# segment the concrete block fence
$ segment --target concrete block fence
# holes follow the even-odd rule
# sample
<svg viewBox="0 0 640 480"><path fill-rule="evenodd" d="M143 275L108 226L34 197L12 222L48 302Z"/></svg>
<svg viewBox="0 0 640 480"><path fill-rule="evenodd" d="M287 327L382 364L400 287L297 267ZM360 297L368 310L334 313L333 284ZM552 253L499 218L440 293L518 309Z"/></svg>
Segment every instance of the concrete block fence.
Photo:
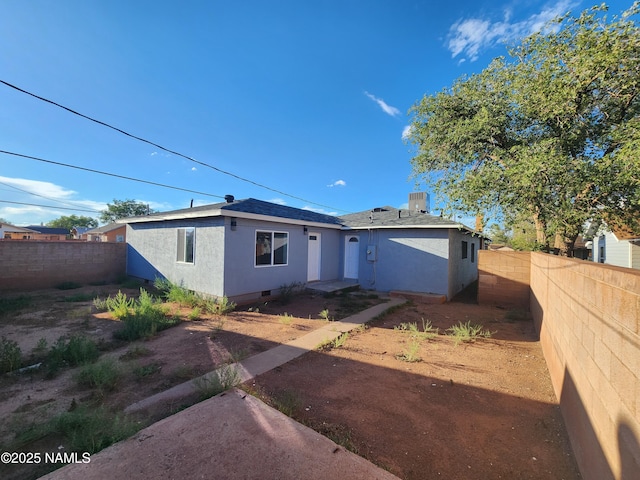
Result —
<svg viewBox="0 0 640 480"><path fill-rule="evenodd" d="M27 290L52 287L63 282L73 281L82 284L104 281L112 281L126 274L126 243L91 242L15 240L1 240L0 245L0 291Z"/></svg>
<svg viewBox="0 0 640 480"><path fill-rule="evenodd" d="M504 305L521 305L524 289L527 284L530 308L554 387L582 476L587 480L617 479L622 480L640 478L640 271L540 253L498 252L481 251L479 255L479 303ZM528 285L525 270L526 257L530 259Z"/></svg>

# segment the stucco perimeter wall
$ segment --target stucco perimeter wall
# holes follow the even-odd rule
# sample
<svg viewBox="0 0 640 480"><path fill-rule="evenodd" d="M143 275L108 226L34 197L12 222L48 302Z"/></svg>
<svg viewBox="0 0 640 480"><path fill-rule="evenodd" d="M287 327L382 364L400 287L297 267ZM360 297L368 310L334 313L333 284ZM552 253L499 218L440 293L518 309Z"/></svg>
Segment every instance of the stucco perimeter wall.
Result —
<svg viewBox="0 0 640 480"><path fill-rule="evenodd" d="M587 480L639 478L640 462L640 271L538 253L531 253L531 310L554 386L582 475Z"/></svg>
<svg viewBox="0 0 640 480"><path fill-rule="evenodd" d="M478 303L483 304L519 307L525 309L529 309L530 297L530 252L500 251L493 251L481 250L478 254Z"/></svg>
<svg viewBox="0 0 640 480"><path fill-rule="evenodd" d="M126 243L54 241L11 241L0 241L0 290L14 290L48 288L64 282L89 283L103 281L112 281L124 275L126 270Z"/></svg>

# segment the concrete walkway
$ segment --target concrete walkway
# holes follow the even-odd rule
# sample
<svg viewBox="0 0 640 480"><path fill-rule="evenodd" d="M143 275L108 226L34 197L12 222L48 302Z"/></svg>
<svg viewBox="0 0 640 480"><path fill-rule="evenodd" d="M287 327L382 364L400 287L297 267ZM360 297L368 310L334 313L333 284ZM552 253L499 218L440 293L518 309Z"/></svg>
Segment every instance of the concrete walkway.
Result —
<svg viewBox="0 0 640 480"><path fill-rule="evenodd" d="M95 480L109 478L126 478L130 480L194 478L198 479L297 480L302 479L393 480L398 478L339 446L327 438L295 421L241 390L232 389L155 423L132 437L91 456L90 462L70 464L44 477L50 479ZM406 300L395 298L337 322L329 322L318 329L297 339L251 357L235 365L243 382L255 377L317 348L320 343L333 340L342 334L358 327ZM130 412L144 410L160 403L172 402L195 393L195 383L190 381L132 405L126 410Z"/></svg>

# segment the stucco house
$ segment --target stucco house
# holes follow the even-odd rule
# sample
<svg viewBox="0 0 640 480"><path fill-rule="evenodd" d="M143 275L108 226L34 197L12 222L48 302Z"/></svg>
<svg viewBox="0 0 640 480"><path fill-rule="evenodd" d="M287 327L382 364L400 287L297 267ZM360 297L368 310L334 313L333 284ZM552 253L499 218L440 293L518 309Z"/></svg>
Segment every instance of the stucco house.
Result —
<svg viewBox="0 0 640 480"><path fill-rule="evenodd" d="M35 233L30 235L29 239L35 240L56 241L64 241L72 237L70 231L64 228L54 227L48 227L40 225L30 225L25 228L35 231Z"/></svg>
<svg viewBox="0 0 640 480"><path fill-rule="evenodd" d="M32 235L36 235L39 233L29 228L15 226L7 223L0 223L0 239L7 239L5 240L14 239L30 239Z"/></svg>
<svg viewBox="0 0 640 480"><path fill-rule="evenodd" d="M282 286L320 281L346 280L363 288L381 291L400 290L445 295L448 299L477 279L477 251L480 247L480 238L467 228L457 223L419 211L399 210L389 207L338 217L253 199L235 200L228 195L227 202L117 220L126 224L127 252L127 274L151 281L161 276L195 291L219 297L226 296L239 303L277 294Z"/></svg>
<svg viewBox="0 0 640 480"><path fill-rule="evenodd" d="M113 222L112 223L85 231L82 238L88 241L111 242L126 242L126 225Z"/></svg>

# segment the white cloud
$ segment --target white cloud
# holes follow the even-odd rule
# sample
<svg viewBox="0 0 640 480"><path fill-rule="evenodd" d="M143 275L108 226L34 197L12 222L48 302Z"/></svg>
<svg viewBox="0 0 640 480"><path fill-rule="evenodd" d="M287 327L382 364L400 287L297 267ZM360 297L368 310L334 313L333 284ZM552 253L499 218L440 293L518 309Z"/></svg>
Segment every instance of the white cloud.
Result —
<svg viewBox="0 0 640 480"><path fill-rule="evenodd" d="M400 114L400 110L395 107L389 105L383 100L365 91L365 95L373 101L377 103L384 112L393 117L394 117Z"/></svg>
<svg viewBox="0 0 640 480"><path fill-rule="evenodd" d="M75 194L76 192L72 190L68 190L58 185L48 182L33 180L18 178L13 178L0 176L0 182L11 187L22 190L26 194L31 193L57 199L67 199Z"/></svg>
<svg viewBox="0 0 640 480"><path fill-rule="evenodd" d="M346 186L346 182L343 180L338 180L326 186L331 188L337 186L342 186L342 187Z"/></svg>
<svg viewBox="0 0 640 480"><path fill-rule="evenodd" d="M412 132L412 126L410 125L408 125L404 127L402 133L402 139L406 141Z"/></svg>
<svg viewBox="0 0 640 480"><path fill-rule="evenodd" d="M197 168L196 167L192 167L191 170L192 171L197 171Z"/></svg>
<svg viewBox="0 0 640 480"><path fill-rule="evenodd" d="M548 4L538 13L533 14L521 21L512 22L513 11L505 9L502 21L492 21L480 18L460 19L449 28L447 48L452 52L452 59L460 55L460 62L477 60L481 52L499 43L506 43L543 30L549 21L567 12L576 2L569 0L561 0L554 4Z"/></svg>
<svg viewBox="0 0 640 480"><path fill-rule="evenodd" d="M274 199L269 200L269 202L274 203L280 205L287 205L287 203L284 199L280 198L272 198Z"/></svg>
<svg viewBox="0 0 640 480"><path fill-rule="evenodd" d="M336 216L339 214L336 212L331 212L321 208L317 208L308 206L303 206L302 209L303 210L311 211L317 213L334 216Z"/></svg>

